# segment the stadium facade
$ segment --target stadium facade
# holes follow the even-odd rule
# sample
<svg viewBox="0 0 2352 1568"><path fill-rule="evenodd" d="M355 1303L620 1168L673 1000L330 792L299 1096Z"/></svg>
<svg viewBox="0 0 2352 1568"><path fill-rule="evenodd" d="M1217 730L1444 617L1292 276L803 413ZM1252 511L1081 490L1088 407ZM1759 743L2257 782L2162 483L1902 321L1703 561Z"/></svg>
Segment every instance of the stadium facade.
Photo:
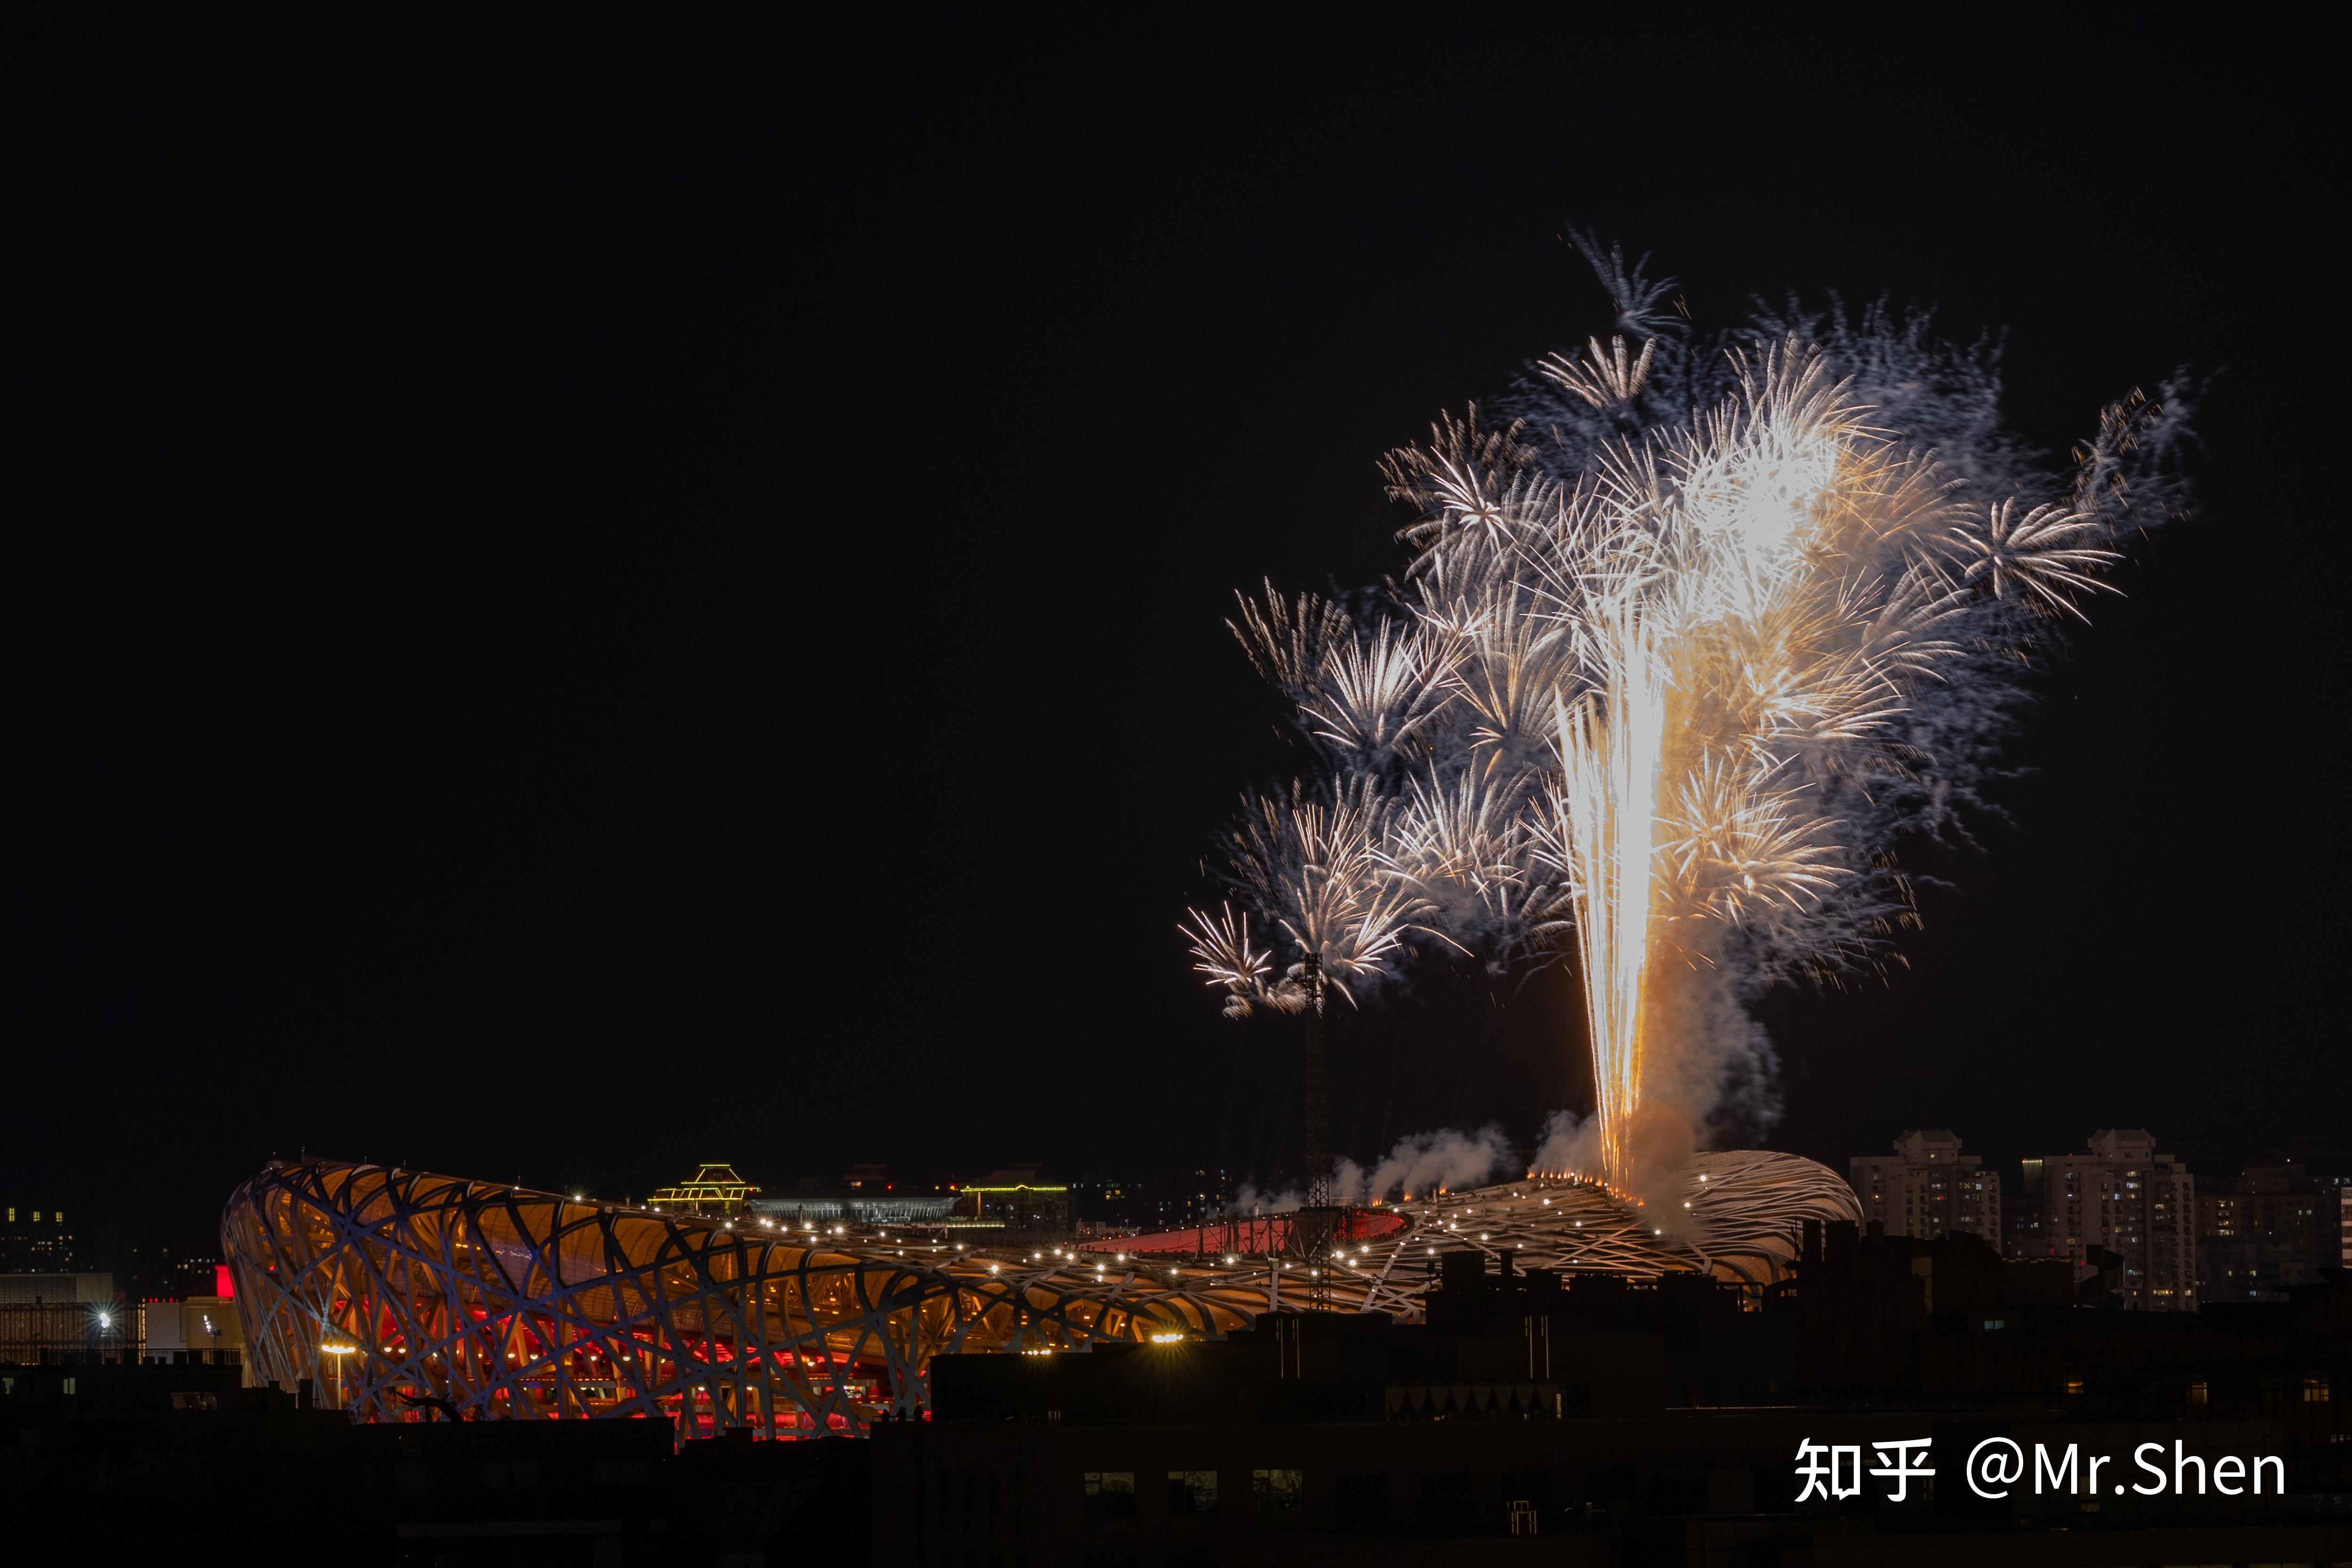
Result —
<svg viewBox="0 0 2352 1568"><path fill-rule="evenodd" d="M1440 1252L1474 1249L1525 1268L1645 1277L1696 1270L1754 1287L1778 1281L1796 1256L1804 1222L1859 1219L1853 1191L1828 1169L1790 1155L1742 1151L1700 1156L1679 1205L1652 1209L1585 1181L1540 1177L1356 1212L1319 1277L1284 1252L1281 1217L1068 1248L1005 1249L915 1226L661 1212L426 1173L320 1160L275 1163L232 1195L222 1222L253 1377L312 1389L358 1419L631 1417L667 1421L681 1438L743 1426L775 1438L864 1432L876 1421L919 1418L928 1405L928 1364L939 1354L1076 1350L1096 1342L1220 1336L1269 1311L1314 1306L1417 1320Z"/></svg>

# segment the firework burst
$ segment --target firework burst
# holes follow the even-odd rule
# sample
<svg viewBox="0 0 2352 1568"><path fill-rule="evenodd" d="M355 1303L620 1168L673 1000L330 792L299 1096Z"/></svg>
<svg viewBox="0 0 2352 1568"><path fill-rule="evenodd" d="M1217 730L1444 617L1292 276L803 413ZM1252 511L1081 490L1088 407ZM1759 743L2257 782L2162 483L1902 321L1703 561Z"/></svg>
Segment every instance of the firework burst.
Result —
<svg viewBox="0 0 2352 1568"><path fill-rule="evenodd" d="M2018 699L2029 653L2113 565L2118 513L2137 495L2144 519L2163 516L2179 413L2136 395L2106 412L2066 494L2000 432L1990 356L1939 348L1915 320L1787 318L1707 345L1658 326L1665 292L1612 250L1597 268L1643 342L1539 361L1506 424L1448 417L1382 465L1391 494L1420 510L1400 537L1415 554L1382 604L1360 617L1313 598L1244 602L1235 629L1262 673L1290 699L1324 766L1318 779L1249 801L1227 844L1227 881L1264 924L1265 949L1253 946L1246 915L1194 913L1188 929L1202 974L1241 1010L1304 1006L1302 984L1328 983L1353 1001L1424 942L1483 952L1497 964L1573 955L1582 982L1601 1164L1612 1183L1632 1179L1631 1131L1646 1097L1677 1092L1685 1113L1709 1109L1729 1051L1662 1035L1708 1013L1675 992L1711 986L1743 1002L1777 976L1865 965L1912 912L1892 851L1904 835L1946 830Z"/></svg>

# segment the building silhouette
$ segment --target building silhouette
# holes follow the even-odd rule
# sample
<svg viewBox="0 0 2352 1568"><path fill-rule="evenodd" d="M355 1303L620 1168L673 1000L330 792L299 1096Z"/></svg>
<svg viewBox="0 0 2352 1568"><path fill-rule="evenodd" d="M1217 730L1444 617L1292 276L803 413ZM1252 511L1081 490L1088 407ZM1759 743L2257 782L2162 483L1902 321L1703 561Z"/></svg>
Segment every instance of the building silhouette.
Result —
<svg viewBox="0 0 2352 1568"><path fill-rule="evenodd" d="M2277 1152L2245 1166L2238 1176L2211 1183L2196 1196L2199 1277L2205 1301L2284 1301L2289 1289L2319 1281L2322 1269L2352 1263L2347 1213L2352 1210L2352 1178L2344 1157L2311 1159Z"/></svg>

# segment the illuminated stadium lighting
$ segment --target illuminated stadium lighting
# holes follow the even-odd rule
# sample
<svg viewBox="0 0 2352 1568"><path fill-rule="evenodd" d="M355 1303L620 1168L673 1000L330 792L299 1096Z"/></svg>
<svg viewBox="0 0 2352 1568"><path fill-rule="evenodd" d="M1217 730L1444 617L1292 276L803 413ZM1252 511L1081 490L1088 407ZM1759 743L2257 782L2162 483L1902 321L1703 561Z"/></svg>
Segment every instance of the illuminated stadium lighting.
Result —
<svg viewBox="0 0 2352 1568"><path fill-rule="evenodd" d="M231 1196L222 1235L254 1378L289 1385L341 1367L346 1413L362 1423L423 1419L399 1391L446 1400L464 1419L631 1417L667 1420L680 1439L747 1424L779 1437L860 1435L881 1416L919 1416L928 1399L927 1363L931 1354L1081 1349L1096 1342L1222 1338L1272 1309L1380 1312L1417 1322L1430 1280L1416 1271L1311 1270L1314 1295L1302 1301L1284 1258L1221 1251L1226 1267L1272 1260L1271 1273L1186 1269L1202 1232L1170 1233L1164 1267L1086 1280L1070 1248L1037 1266L992 1260L960 1242L923 1262L863 1239L816 1248L787 1229L739 1234L716 1218L571 1204L561 1195L320 1160L278 1164ZM1703 1155L1687 1194L1687 1233L1668 1243L1632 1201L1596 1183L1556 1187L1538 1204L1515 1184L1463 1195L1489 1228L1477 1236L1530 1268L1597 1270L1638 1280L1697 1271L1753 1287L1787 1277L1805 1221L1858 1221L1860 1202L1832 1172L1791 1155L1748 1151ZM1411 1209L1350 1209L1338 1262L1363 1264L1376 1243L1400 1260L1415 1227ZM1149 1260L1154 1237L1126 1238L1117 1261ZM1439 1254L1445 1228L1423 1211L1424 1255ZM1253 1248L1288 1235L1259 1218L1243 1238ZM845 1315L808 1316L822 1301L849 1304ZM748 1328L761 1351L738 1355L735 1338ZM797 1368L820 1363L837 1371L812 1383Z"/></svg>

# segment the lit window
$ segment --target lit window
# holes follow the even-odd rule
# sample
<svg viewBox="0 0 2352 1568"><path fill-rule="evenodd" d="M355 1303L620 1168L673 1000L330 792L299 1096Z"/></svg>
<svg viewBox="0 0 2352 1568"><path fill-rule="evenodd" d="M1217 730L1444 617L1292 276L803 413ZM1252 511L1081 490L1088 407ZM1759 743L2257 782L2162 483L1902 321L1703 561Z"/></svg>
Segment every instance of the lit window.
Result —
<svg viewBox="0 0 2352 1568"><path fill-rule="evenodd" d="M1252 1471L1252 1492L1256 1511L1261 1513L1285 1513L1297 1511L1303 1490L1301 1470L1294 1469L1257 1469Z"/></svg>
<svg viewBox="0 0 2352 1568"><path fill-rule="evenodd" d="M1095 1515L1130 1516L1136 1511L1134 1475L1132 1471L1084 1472L1083 1480L1086 1511Z"/></svg>
<svg viewBox="0 0 2352 1568"><path fill-rule="evenodd" d="M1167 1472L1167 1506L1171 1514L1215 1512L1218 1500L1218 1471L1209 1470L1171 1470Z"/></svg>

